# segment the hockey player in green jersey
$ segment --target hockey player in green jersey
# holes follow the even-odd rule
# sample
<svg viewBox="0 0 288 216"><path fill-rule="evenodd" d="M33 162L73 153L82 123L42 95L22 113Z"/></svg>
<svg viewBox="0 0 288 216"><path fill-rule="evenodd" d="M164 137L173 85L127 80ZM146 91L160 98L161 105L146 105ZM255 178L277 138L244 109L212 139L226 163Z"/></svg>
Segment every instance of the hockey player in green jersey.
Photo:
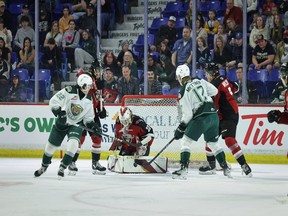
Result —
<svg viewBox="0 0 288 216"><path fill-rule="evenodd" d="M45 151L42 160L42 167L34 172L34 176L37 177L41 176L47 169L50 163L54 153L56 149L60 146L64 139L67 134L68 140L66 152L63 158L59 167L58 173L58 177L60 178L64 177L64 171L71 162L74 155L77 151L82 133L82 128L79 127L78 124L82 123L89 128L94 130L96 134L102 130L94 123L94 113L92 100L89 91L93 86L92 79L89 75L85 74L81 74L77 80L77 85L73 86L68 86L57 93L50 99L49 106L54 114L57 118L56 122L53 126L52 130L49 136L48 141L45 147Z"/></svg>
<svg viewBox="0 0 288 216"><path fill-rule="evenodd" d="M185 64L177 67L176 71L176 75L181 87L179 94L179 102L182 113L181 121L178 127L175 131L174 137L177 140L181 139L181 147L180 160L181 168L172 173L172 178L187 179L188 166L190 157L190 145L193 145L200 137L203 134L208 146L212 149L218 162L223 169L225 176L231 177L230 171L225 158L225 153L218 143L219 131L219 121L216 108L211 97L215 96L218 92L217 88L203 79L193 78L190 77L190 71L187 65Z"/></svg>

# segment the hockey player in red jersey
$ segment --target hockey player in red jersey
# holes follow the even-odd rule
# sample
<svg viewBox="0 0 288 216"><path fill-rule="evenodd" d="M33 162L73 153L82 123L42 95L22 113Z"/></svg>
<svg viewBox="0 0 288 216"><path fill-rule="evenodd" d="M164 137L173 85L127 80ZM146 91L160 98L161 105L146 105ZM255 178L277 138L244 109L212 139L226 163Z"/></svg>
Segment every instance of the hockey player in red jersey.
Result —
<svg viewBox="0 0 288 216"><path fill-rule="evenodd" d="M89 69L88 73L92 78L94 84L92 89L88 92L91 96L93 102L95 118L94 117L94 121L101 129L101 124L100 119L104 119L107 115L106 110L102 102L102 105L101 102L101 95L100 91L103 85L102 81L103 82L100 78L101 76L99 64L98 64L94 62L90 68ZM101 146L102 138L100 135L98 136L95 135L90 132L88 132L91 138L92 142L91 150L92 156L92 173L95 174L102 174L102 175L106 174L106 168L104 167L99 163L101 151ZM79 156L82 144L84 143L86 135L87 135L87 131L84 130L80 141L80 145L71 163L68 168L70 172L69 174L71 175L75 175L78 170L76 166L76 162ZM84 73L84 71L80 70L77 75L78 76Z"/></svg>
<svg viewBox="0 0 288 216"><path fill-rule="evenodd" d="M286 90L284 96L285 105L284 106L284 111L282 112L279 110L272 110L268 112L267 116L268 120L270 123L275 122L279 124L288 124L288 93L287 89L288 81L288 65L287 63L283 63L280 68L280 76L284 87L286 87Z"/></svg>
<svg viewBox="0 0 288 216"><path fill-rule="evenodd" d="M218 94L214 98L214 102L216 107L218 111L218 116L220 121L220 125L219 132L224 140L226 145L230 150L234 157L240 165L243 171L247 176L251 177L252 173L251 169L247 163L243 152L236 139L236 134L237 126L239 119L238 106L236 101L232 95L238 91L238 86L236 83L228 81L224 76L220 76L218 69L214 64L209 64L207 68L205 69L206 73L206 77L218 90ZM211 149L206 146L206 156L210 166L200 167L199 170L199 174L215 174L216 164L215 157L212 153Z"/></svg>
<svg viewBox="0 0 288 216"><path fill-rule="evenodd" d="M132 143L137 143L141 142L142 145L139 147L130 146L126 144L121 143L115 140L112 144L109 150L111 151L120 150L119 155L124 156L132 155L139 156L148 156L150 152L150 147L153 143L154 137L153 129L140 117L136 115L133 115L131 110L127 107L121 107L120 110L119 115L116 120L115 127L115 137L126 141Z"/></svg>

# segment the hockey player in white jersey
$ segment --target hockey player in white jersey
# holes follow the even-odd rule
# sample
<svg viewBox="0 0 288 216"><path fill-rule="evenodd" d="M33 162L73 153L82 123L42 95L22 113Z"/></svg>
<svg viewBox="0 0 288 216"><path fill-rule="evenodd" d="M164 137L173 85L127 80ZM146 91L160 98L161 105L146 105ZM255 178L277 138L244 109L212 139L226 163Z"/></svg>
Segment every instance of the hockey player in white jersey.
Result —
<svg viewBox="0 0 288 216"><path fill-rule="evenodd" d="M49 105L53 113L57 118L56 123L54 124L46 145L44 154L42 158L42 167L34 172L34 176L37 177L41 176L47 169L50 163L54 153L56 149L60 146L64 139L67 134L68 140L66 152L63 158L59 167L58 174L59 178L64 177L64 171L71 162L74 155L77 151L82 133L82 128L78 127L78 124L82 123L89 128L94 130L96 134L102 130L94 123L94 114L93 105L89 91L93 86L92 79L88 74L83 74L78 77L77 81L77 85L73 86L68 86L55 94L50 100Z"/></svg>
<svg viewBox="0 0 288 216"><path fill-rule="evenodd" d="M225 176L231 177L230 171L225 158L225 153L218 143L219 131L219 121L216 108L211 97L216 95L218 91L217 88L203 79L193 78L192 80L190 76L190 71L187 65L179 65L176 70L176 75L181 87L179 94L179 103L181 108L182 114L181 122L175 132L174 136L176 140L182 139L180 140L181 145L180 162L181 168L172 173L172 178L186 179L187 175L190 156L190 145L194 145L203 133L204 139L207 143L214 153L218 162L223 169Z"/></svg>

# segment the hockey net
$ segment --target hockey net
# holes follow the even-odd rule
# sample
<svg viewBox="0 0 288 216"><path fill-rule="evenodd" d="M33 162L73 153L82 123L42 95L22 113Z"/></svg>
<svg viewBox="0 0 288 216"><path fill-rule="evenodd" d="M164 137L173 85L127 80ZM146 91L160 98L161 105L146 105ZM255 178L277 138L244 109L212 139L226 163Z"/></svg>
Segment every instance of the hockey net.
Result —
<svg viewBox="0 0 288 216"><path fill-rule="evenodd" d="M150 155L154 156L173 138L175 130L179 124L182 114L179 105L178 101L178 97L174 95L127 95L122 98L121 105L129 107L133 113L143 118L147 124L151 126L154 132L155 138L150 150ZM204 150L205 146L200 140L199 142L195 143L191 146L190 167L198 167L206 163L206 159ZM180 141L175 141L168 146L161 155L167 157L169 162L167 166L172 167L179 166L180 156Z"/></svg>

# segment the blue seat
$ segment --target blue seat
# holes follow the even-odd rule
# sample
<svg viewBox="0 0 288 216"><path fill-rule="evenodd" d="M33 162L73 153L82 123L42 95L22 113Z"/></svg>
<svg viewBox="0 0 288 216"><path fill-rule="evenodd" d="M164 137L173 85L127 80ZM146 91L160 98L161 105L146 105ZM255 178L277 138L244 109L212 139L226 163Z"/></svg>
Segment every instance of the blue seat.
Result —
<svg viewBox="0 0 288 216"><path fill-rule="evenodd" d="M229 69L227 72L227 79L233 82L237 81L236 69Z"/></svg>
<svg viewBox="0 0 288 216"><path fill-rule="evenodd" d="M39 99L41 100L48 99L51 97L47 97L46 88L46 84L44 80L39 80ZM35 81L36 83L35 79L30 79L28 83L28 88L31 88L33 93L34 91L35 93ZM49 93L50 95L50 92Z"/></svg>
<svg viewBox="0 0 288 216"><path fill-rule="evenodd" d="M27 69L19 68L15 68L17 69L12 70L11 77L15 76L13 75L18 75L20 80L26 84L28 84L29 77L29 73Z"/></svg>
<svg viewBox="0 0 288 216"><path fill-rule="evenodd" d="M268 97L266 85L266 82L268 78L268 71L265 69L261 69L263 70L250 70L248 73L247 78L250 82L254 83L257 89L258 94L260 98L266 98Z"/></svg>
<svg viewBox="0 0 288 216"><path fill-rule="evenodd" d="M26 90L26 101L29 102L33 102L34 98L34 93L32 88L27 87Z"/></svg>
<svg viewBox="0 0 288 216"><path fill-rule="evenodd" d="M13 51L14 52L11 52L10 56L11 54L11 63L12 65L15 61L17 63L18 62L18 58L17 53Z"/></svg>
<svg viewBox="0 0 288 216"><path fill-rule="evenodd" d="M152 52L148 54L151 55L153 58L154 62L158 62L159 58L159 53L157 52Z"/></svg>
<svg viewBox="0 0 288 216"><path fill-rule="evenodd" d="M16 3L12 2L14 3L10 3L8 7L8 10L13 16L17 16L21 14L22 12L23 3Z"/></svg>
<svg viewBox="0 0 288 216"><path fill-rule="evenodd" d="M144 74L144 70L138 70L138 79L140 80Z"/></svg>
<svg viewBox="0 0 288 216"><path fill-rule="evenodd" d="M178 17L178 12L182 10L183 10L183 6L182 2L178 1L179 2L175 1L177 2L169 2L167 3L165 8L164 9L161 13L163 17L167 17L172 16Z"/></svg>
<svg viewBox="0 0 288 216"><path fill-rule="evenodd" d="M196 69L196 75L198 78L207 80L205 76L205 71L201 69Z"/></svg>
<svg viewBox="0 0 288 216"><path fill-rule="evenodd" d="M140 34L138 37L136 42L132 46L132 51L135 52L139 52L139 56L142 58L144 54L144 34ZM148 34L148 42L147 42L149 46L154 44L154 40L155 36L152 34Z"/></svg>
<svg viewBox="0 0 288 216"><path fill-rule="evenodd" d="M274 69L270 71L268 75L268 79L265 83L267 91L267 97L269 97L270 98L274 89L275 89L276 84L281 80L280 78L279 69Z"/></svg>
<svg viewBox="0 0 288 216"><path fill-rule="evenodd" d="M72 4L70 3L61 3L57 4L52 14L53 18L53 20L58 20L63 16L63 12L62 11L64 6L68 6L69 7L70 15L72 12Z"/></svg>
<svg viewBox="0 0 288 216"><path fill-rule="evenodd" d="M45 88L46 96L49 100L50 96L50 92L51 80L51 71L48 69L39 69L39 74L38 72L39 76L39 80L44 80L45 82Z"/></svg>
<svg viewBox="0 0 288 216"><path fill-rule="evenodd" d="M151 25L148 29L150 34L155 34L153 35L157 34L161 25L167 25L168 21L168 18L166 17L162 17L164 18L154 18Z"/></svg>

